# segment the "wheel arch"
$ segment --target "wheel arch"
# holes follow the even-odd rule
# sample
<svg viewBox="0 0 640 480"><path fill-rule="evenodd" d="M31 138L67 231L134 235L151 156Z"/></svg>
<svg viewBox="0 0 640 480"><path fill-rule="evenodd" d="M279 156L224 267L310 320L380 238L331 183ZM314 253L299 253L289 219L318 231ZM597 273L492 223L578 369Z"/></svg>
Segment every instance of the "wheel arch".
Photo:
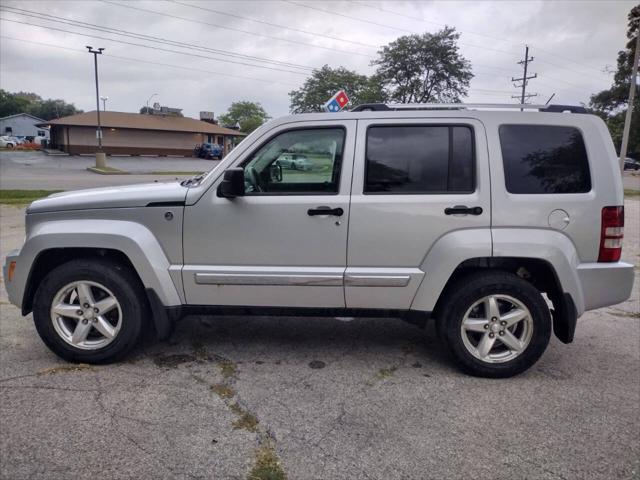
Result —
<svg viewBox="0 0 640 480"><path fill-rule="evenodd" d="M32 265L28 275L21 308L23 316L32 312L35 293L40 284L48 272L72 260L85 259L103 259L111 261L130 269L136 276L142 285L142 281L131 261L124 253L118 250L102 248L87 248L83 247L71 248L66 248L52 248L44 250L38 253Z"/></svg>
<svg viewBox="0 0 640 480"><path fill-rule="evenodd" d="M18 256L12 302L22 306L23 314L30 312L34 294L40 281L49 269L71 259L86 257L107 257L131 268L137 275L145 289L153 289L164 306L182 305L182 301L177 288L170 275L170 264L161 246L150 230L144 226L135 222L106 220L86 220L44 222L34 227Z"/></svg>
<svg viewBox="0 0 640 480"><path fill-rule="evenodd" d="M554 307L550 309L553 320L553 327L556 337L564 343L572 343L574 335L577 317L576 306L570 293L565 292L557 272L554 267L548 260L531 257L478 257L462 261L452 273L444 287L433 310L433 317L438 318L445 299L450 293L452 287L462 278L471 274L484 271L500 271L510 273L519 277L533 285L541 294L545 294Z"/></svg>

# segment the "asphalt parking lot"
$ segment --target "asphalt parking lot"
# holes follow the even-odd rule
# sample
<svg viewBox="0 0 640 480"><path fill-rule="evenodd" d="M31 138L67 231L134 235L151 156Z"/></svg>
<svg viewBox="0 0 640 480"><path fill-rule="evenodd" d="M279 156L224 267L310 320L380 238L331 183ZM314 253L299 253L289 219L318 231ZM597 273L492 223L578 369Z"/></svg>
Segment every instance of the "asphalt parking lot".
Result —
<svg viewBox="0 0 640 480"><path fill-rule="evenodd" d="M0 477L8 479L111 478L241 479L258 478L267 471L280 472L290 479L510 479L640 479L640 278L640 198L627 197L624 259L636 265L636 282L632 299L622 304L585 314L580 320L574 343L565 346L554 338L540 362L522 376L505 380L478 379L463 375L453 368L430 326L426 332L396 319L360 319L349 322L322 318L190 317L182 321L170 341L159 343L147 340L121 364L96 367L66 364L53 355L38 338L30 315L24 319L7 301L3 283L0 287ZM24 237L24 208L0 206L0 256L20 245Z"/></svg>
<svg viewBox="0 0 640 480"><path fill-rule="evenodd" d="M0 151L0 189L40 189L49 190L58 189L67 190L160 181L164 182L189 176L191 172L201 172L210 170L220 162L188 157L168 157L146 156L139 157L119 156L109 156L106 165L128 172L128 175L102 175L87 171L87 167L95 166L95 158L91 156L50 156L40 152L5 151Z"/></svg>

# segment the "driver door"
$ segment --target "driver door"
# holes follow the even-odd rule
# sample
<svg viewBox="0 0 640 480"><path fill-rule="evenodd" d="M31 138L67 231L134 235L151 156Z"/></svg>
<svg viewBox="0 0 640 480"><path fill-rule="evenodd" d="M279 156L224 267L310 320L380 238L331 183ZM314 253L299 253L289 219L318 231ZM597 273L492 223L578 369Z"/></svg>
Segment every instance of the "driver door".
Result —
<svg viewBox="0 0 640 480"><path fill-rule="evenodd" d="M337 121L327 122L298 122L277 127L255 142L256 146L228 167L242 167L245 171L245 195L232 199L218 197L216 191L222 179L222 174L196 204L186 207L184 221L184 256L183 279L187 304L216 305L316 307L345 307L343 279L346 264L347 234L356 121Z"/></svg>

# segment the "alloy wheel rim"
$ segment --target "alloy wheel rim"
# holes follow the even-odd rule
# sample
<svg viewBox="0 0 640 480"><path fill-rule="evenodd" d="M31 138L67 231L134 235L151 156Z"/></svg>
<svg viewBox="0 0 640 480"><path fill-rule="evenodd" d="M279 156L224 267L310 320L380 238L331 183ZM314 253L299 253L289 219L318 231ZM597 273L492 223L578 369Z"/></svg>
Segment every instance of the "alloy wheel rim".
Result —
<svg viewBox="0 0 640 480"><path fill-rule="evenodd" d="M530 344L533 333L533 319L529 310L522 302L508 295L497 294L483 297L474 303L465 313L461 326L461 332L463 343L468 352L476 358L486 363L504 363L513 360L522 354Z"/></svg>
<svg viewBox="0 0 640 480"><path fill-rule="evenodd" d="M54 297L51 305L50 314L55 331L68 344L76 348L84 350L95 350L103 348L115 340L122 326L122 310L120 304L114 294L102 284L84 280L72 282L61 288Z"/></svg>

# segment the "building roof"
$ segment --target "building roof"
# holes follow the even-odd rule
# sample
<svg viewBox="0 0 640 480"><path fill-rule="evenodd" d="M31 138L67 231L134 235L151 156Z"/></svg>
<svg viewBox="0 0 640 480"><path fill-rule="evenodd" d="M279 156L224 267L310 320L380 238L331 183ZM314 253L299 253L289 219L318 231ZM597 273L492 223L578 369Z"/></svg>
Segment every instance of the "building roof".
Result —
<svg viewBox="0 0 640 480"><path fill-rule="evenodd" d="M184 132L242 136L247 135L237 131L192 118L171 116L143 114L123 112L106 111L100 113L101 126L107 128L117 128ZM96 111L91 111L44 122L40 125L82 126L93 127L97 126L97 116Z"/></svg>
<svg viewBox="0 0 640 480"><path fill-rule="evenodd" d="M26 116L30 117L35 120L39 122L46 122L45 120L25 112L21 112L23 113L19 113L0 118L0 121L10 119L15 117Z"/></svg>

